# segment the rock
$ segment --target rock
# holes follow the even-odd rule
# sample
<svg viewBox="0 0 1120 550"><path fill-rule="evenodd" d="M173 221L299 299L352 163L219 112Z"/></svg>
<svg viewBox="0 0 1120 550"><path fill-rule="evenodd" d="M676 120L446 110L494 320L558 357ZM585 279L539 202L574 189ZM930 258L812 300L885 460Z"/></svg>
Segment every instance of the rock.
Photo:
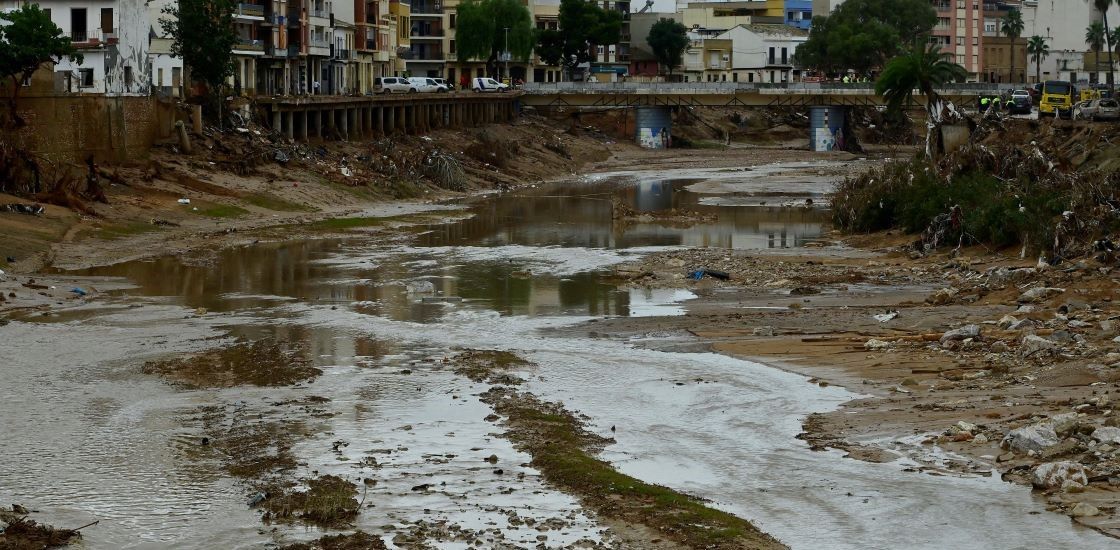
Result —
<svg viewBox="0 0 1120 550"><path fill-rule="evenodd" d="M1073 341L1073 338L1069 332L1065 330L1056 330L1047 338L1053 342L1062 343L1069 343Z"/></svg>
<svg viewBox="0 0 1120 550"><path fill-rule="evenodd" d="M989 440L987 436L983 434L980 434L975 436L972 440L973 443L978 444L985 444L989 442Z"/></svg>
<svg viewBox="0 0 1120 550"><path fill-rule="evenodd" d="M1036 303L1051 297L1065 292L1065 289L1048 287L1038 287L1027 290L1020 295L1017 300L1020 303Z"/></svg>
<svg viewBox="0 0 1120 550"><path fill-rule="evenodd" d="M1004 353L1009 351L1009 348L1007 344L1001 341L996 341L998 342L993 343L990 348L991 352L996 353Z"/></svg>
<svg viewBox="0 0 1120 550"><path fill-rule="evenodd" d="M964 421L960 421L954 426L962 432L973 433L977 433L978 429L977 425Z"/></svg>
<svg viewBox="0 0 1120 550"><path fill-rule="evenodd" d="M1092 323L1087 322L1079 320L1070 320L1067 324L1068 327L1073 328L1088 328L1092 326Z"/></svg>
<svg viewBox="0 0 1120 550"><path fill-rule="evenodd" d="M1059 443L1059 439L1050 423L1041 423L1012 430L1001 442L1001 447L1005 449L1016 450L1020 452L1037 452Z"/></svg>
<svg viewBox="0 0 1120 550"><path fill-rule="evenodd" d="M1062 441L1058 444L1047 448L1037 453L1039 460L1049 460L1084 450L1082 446L1078 440L1070 438Z"/></svg>
<svg viewBox="0 0 1120 550"><path fill-rule="evenodd" d="M997 458L997 462L1008 462L1015 459L1015 454L1011 452L1000 454Z"/></svg>
<svg viewBox="0 0 1120 550"><path fill-rule="evenodd" d="M1047 489L1067 488L1077 485L1085 486L1089 481L1084 468L1081 464L1070 461L1047 462L1036 467L1032 473L1032 483L1036 488Z"/></svg>
<svg viewBox="0 0 1120 550"><path fill-rule="evenodd" d="M976 338L980 336L980 326L972 324L974 325L968 325L945 332L939 342L943 344L949 341L958 341L970 338Z"/></svg>
<svg viewBox="0 0 1120 550"><path fill-rule="evenodd" d="M1070 510L1069 515L1072 517L1090 517L1099 515L1100 513L1099 509L1092 505L1084 502L1079 502Z"/></svg>
<svg viewBox="0 0 1120 550"><path fill-rule="evenodd" d="M876 339L871 339L864 343L864 348L868 350L882 350L892 348L892 343Z"/></svg>
<svg viewBox="0 0 1120 550"><path fill-rule="evenodd" d="M1004 315L996 324L1002 329L1008 329L1020 321L1017 318L1011 315Z"/></svg>
<svg viewBox="0 0 1120 550"><path fill-rule="evenodd" d="M926 298L926 302L935 305L943 305L951 302L956 297L959 292L956 288L949 287L947 288L940 289Z"/></svg>
<svg viewBox="0 0 1120 550"><path fill-rule="evenodd" d="M1106 335L1112 335L1116 333L1118 325L1116 320L1104 320L1100 322L1100 328L1102 332Z"/></svg>
<svg viewBox="0 0 1120 550"><path fill-rule="evenodd" d="M1096 428L1091 435L1093 439L1102 443L1120 444L1120 428L1103 426Z"/></svg>
<svg viewBox="0 0 1120 550"><path fill-rule="evenodd" d="M820 294L821 291L817 288L809 286L802 286L794 288L790 291L790 295L795 296L799 296Z"/></svg>
<svg viewBox="0 0 1120 550"><path fill-rule="evenodd" d="M1033 330L1036 326L1035 322L1030 319L1023 319L1014 323L1007 328L1008 330L1019 331L1028 329Z"/></svg>
<svg viewBox="0 0 1120 550"><path fill-rule="evenodd" d="M776 334L772 326L765 326L761 327L756 327L752 332L753 336L772 337Z"/></svg>
<svg viewBox="0 0 1120 550"><path fill-rule="evenodd" d="M1044 338L1030 334L1023 337L1019 345L1018 354L1022 357L1030 357L1040 355L1044 355L1057 348L1055 343Z"/></svg>

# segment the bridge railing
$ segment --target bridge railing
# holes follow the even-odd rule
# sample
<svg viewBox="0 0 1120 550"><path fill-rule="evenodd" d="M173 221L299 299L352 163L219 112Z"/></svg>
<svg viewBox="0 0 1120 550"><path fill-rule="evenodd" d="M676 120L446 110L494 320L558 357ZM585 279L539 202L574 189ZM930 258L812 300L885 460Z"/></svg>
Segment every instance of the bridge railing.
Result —
<svg viewBox="0 0 1120 550"><path fill-rule="evenodd" d="M803 82L781 83L707 82L685 82L681 83L653 82L606 82L600 83L578 82L554 82L552 83L525 83L522 88L526 94L722 94L749 93L783 93L798 94L821 93L874 95L874 82L860 83L839 83ZM998 93L1000 89L999 84L979 83L963 83L947 85L938 89L941 94L979 94Z"/></svg>

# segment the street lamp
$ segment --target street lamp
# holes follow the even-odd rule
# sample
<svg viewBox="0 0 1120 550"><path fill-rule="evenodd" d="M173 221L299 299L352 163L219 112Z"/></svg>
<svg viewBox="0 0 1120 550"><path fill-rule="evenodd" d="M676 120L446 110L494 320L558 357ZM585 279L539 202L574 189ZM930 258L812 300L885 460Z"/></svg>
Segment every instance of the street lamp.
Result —
<svg viewBox="0 0 1120 550"><path fill-rule="evenodd" d="M505 70L506 78L509 78L509 62L510 54L508 45L509 33L510 28L505 26ZM510 83L512 84L512 79Z"/></svg>

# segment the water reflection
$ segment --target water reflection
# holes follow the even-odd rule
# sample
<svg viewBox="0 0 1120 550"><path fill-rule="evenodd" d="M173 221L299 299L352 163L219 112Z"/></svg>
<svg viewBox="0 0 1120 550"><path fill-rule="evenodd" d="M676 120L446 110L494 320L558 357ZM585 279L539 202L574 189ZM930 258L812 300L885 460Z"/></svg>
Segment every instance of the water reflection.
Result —
<svg viewBox="0 0 1120 550"><path fill-rule="evenodd" d="M551 249L596 250L656 246L703 246L735 249L797 247L820 237L828 217L820 209L702 205L703 195L685 189L698 180L680 179L632 183L614 179L584 184L559 184L482 200L470 208L471 218L415 228L418 248L392 249L366 237L261 244L224 251L212 265L187 265L172 257L86 270L85 274L124 277L140 286L129 293L167 297L183 305L218 312L274 307L288 300L338 304L366 314L422 323L435 322L457 307L485 308L506 315L629 315L631 294L618 291L593 270L561 276L539 270L527 271L525 263L515 258L492 257L454 262L442 247L483 247L522 246L552 254ZM704 214L702 223L620 222L612 218L612 198L640 212L692 211ZM417 281L430 281L437 297L455 297L461 300L430 300L404 289Z"/></svg>

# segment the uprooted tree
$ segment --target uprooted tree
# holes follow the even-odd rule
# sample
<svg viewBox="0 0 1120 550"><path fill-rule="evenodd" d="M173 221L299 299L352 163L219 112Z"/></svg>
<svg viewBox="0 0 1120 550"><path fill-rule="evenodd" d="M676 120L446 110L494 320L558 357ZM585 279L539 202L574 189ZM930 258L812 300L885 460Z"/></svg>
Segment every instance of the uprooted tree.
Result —
<svg viewBox="0 0 1120 550"><path fill-rule="evenodd" d="M181 0L164 8L163 13L168 17L160 19L160 24L166 34L172 38L172 54L183 59L184 64L189 72L189 78L206 84L208 94L220 111L220 103L226 81L233 73L233 49L238 40L233 18L233 14L237 6L236 0Z"/></svg>
<svg viewBox="0 0 1120 550"><path fill-rule="evenodd" d="M0 14L0 77L4 81L10 81L11 89L8 94L9 117L5 124L17 127L22 126L23 122L16 111L18 95L23 83L29 80L38 69L47 64L58 63L65 57L70 57L76 64L82 64L83 58L76 51L69 38L64 36L62 30L53 24L48 13L41 10L37 4L25 4L16 10Z"/></svg>

